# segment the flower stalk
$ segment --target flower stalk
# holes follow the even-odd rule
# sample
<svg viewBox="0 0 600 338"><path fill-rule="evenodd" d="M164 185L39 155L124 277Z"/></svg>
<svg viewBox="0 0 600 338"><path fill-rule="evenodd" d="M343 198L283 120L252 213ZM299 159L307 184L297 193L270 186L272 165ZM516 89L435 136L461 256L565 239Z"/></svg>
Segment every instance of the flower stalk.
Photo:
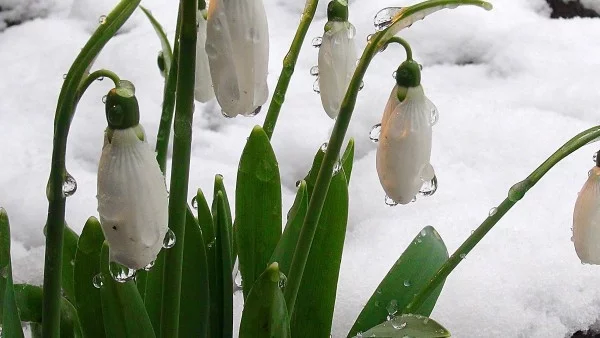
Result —
<svg viewBox="0 0 600 338"><path fill-rule="evenodd" d="M600 126L595 126L578 134L567 142L554 153L536 169L524 180L513 185L508 192L508 196L498 207L491 210L489 216L484 221L464 242L447 260L423 289L415 295L414 299L405 308L401 313L411 313L418 309L427 299L432 291L436 289L466 256L496 224L525 194L529 190L555 165L570 154L587 144L596 140L600 137Z"/></svg>

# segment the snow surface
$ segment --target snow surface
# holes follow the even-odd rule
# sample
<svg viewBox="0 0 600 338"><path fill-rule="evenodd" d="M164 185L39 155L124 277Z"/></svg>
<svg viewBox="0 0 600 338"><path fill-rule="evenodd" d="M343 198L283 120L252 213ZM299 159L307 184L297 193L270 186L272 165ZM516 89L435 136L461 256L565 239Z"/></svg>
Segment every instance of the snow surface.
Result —
<svg viewBox="0 0 600 338"><path fill-rule="evenodd" d="M383 276L422 227L434 225L452 252L487 215L489 210L504 199L510 186L524 178L567 139L598 122L597 102L600 85L600 19L551 20L544 0L495 0L493 12L463 7L436 13L401 34L412 44L416 60L423 64L423 84L427 95L438 107L441 117L434 129L432 161L440 182L437 194L405 206L387 207L375 170L375 145L367 139L371 126L378 122L393 82L391 74L404 57L399 47L391 47L372 62L348 134L356 138L356 159L350 187L350 216L335 313L333 337L343 337ZM580 264L570 241L573 205L593 163L591 157L598 147L592 144L560 163L509 212L448 279L432 316L448 328L455 337L563 337L593 324L600 316L600 268ZM0 32L0 62L3 66L0 89L0 203L9 213L12 227L15 279L19 282L41 283L44 251L42 230L47 212L45 189L50 164L53 116L63 76L89 35L89 26L97 23L97 17L80 16L62 1L47 18L30 21ZM311 26L272 142L282 171L284 209L289 208L295 192L294 182L305 175L316 149L327 139L332 123L321 108L319 97L311 91L314 79L307 70L317 62L317 50L310 46L310 39L321 34L324 21L322 14ZM198 186L211 192L214 174L223 173L228 190L233 196L238 158L253 124L262 124L265 112L254 118L223 119L215 102L196 104L189 198ZM105 121L101 97L111 88L108 80L93 85L81 101L71 129L66 165L78 183L78 192L67 200L67 222L79 232L88 216L96 215L96 173ZM152 143L158 125L163 81L154 63L160 45L150 25L141 19L109 43L94 66L109 68L136 84L144 126ZM272 42L268 83L273 89L302 9L298 0L278 0L267 5ZM356 25L360 49L373 29L372 18L383 7L411 4L406 0L355 1L350 8L351 21ZM172 37L175 24L176 1L144 0ZM89 6L91 12L101 13L112 0L95 1L73 0ZM240 296L236 297L236 308L241 310Z"/></svg>

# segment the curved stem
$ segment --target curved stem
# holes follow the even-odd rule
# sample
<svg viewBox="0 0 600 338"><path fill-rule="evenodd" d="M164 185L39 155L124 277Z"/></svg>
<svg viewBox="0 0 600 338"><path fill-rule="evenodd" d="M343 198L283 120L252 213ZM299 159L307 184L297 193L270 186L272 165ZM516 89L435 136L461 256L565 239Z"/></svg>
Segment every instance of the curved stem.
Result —
<svg viewBox="0 0 600 338"><path fill-rule="evenodd" d="M400 37L395 36L391 38L390 38L387 43L397 43L399 44L405 49L406 53L407 60L412 60L412 50L408 42Z"/></svg>
<svg viewBox="0 0 600 338"><path fill-rule="evenodd" d="M45 338L58 338L60 334L61 275L62 270L63 233L65 221L65 208L66 198L62 190L66 172L65 163L67 139L71 121L73 117L77 103L78 88L87 69L105 45L135 10L140 0L122 0L107 17L104 23L100 25L81 51L70 68L60 93L57 105L54 127L53 149L50 175L47 187L47 197L49 201L48 210L43 289L44 289L42 309L43 313L42 331Z"/></svg>
<svg viewBox="0 0 600 338"><path fill-rule="evenodd" d="M109 70L102 69L93 72L85 78L79 86L77 90L77 100L79 100L83 94L87 89L95 80L102 79L105 77L111 79L116 87L119 85L120 79L117 74Z"/></svg>
<svg viewBox="0 0 600 338"><path fill-rule="evenodd" d="M513 185L510 189L507 197L496 209L491 212L489 217L484 221L444 263L428 283L413 299L401 313L410 313L418 309L427 299L432 291L436 289L476 245L494 226L525 194L530 189L556 164L576 150L600 137L600 126L595 126L577 135L567 142L545 161L524 180Z"/></svg>
<svg viewBox="0 0 600 338"><path fill-rule="evenodd" d="M285 97L302 45L314 16L318 2L318 0L307 0L299 25L289 50L283 61L283 67L271 100L268 111L263 124L263 128L270 140L275 128L281 107L285 99Z"/></svg>
<svg viewBox="0 0 600 338"><path fill-rule="evenodd" d="M178 336L182 270L187 199L191 151L192 129L194 106L194 97L196 42L197 38L196 27L197 0L181 0L181 11L182 15L181 28L179 39L179 66L177 73L176 110L174 124L173 159L171 174L169 208L169 227L174 233L177 240L173 248L167 250L165 260L163 299L161 313L161 329L160 335L165 338Z"/></svg>

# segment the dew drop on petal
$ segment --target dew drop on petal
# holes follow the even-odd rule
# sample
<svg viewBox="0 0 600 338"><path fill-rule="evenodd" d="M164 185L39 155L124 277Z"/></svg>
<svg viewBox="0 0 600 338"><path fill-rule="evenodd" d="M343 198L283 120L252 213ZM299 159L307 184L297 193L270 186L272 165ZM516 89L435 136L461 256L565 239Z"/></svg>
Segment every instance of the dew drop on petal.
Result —
<svg viewBox="0 0 600 338"><path fill-rule="evenodd" d="M99 289L103 286L104 282L104 276L100 273L99 273L95 275L92 280L92 283L95 288Z"/></svg>
<svg viewBox="0 0 600 338"><path fill-rule="evenodd" d="M143 269L146 271L150 271L153 267L155 265L155 261L151 261L150 263L146 265Z"/></svg>
<svg viewBox="0 0 600 338"><path fill-rule="evenodd" d="M233 118L233 116L228 115L225 111L221 110L221 113L223 117L228 118Z"/></svg>
<svg viewBox="0 0 600 338"><path fill-rule="evenodd" d="M106 15L101 15L98 20L99 24L101 24L101 25L106 23L106 17L107 19Z"/></svg>
<svg viewBox="0 0 600 338"><path fill-rule="evenodd" d="M373 22L375 29L379 31L383 30L389 27L392 23L394 18L402 9L402 7L388 7L379 11L375 16Z"/></svg>
<svg viewBox="0 0 600 338"><path fill-rule="evenodd" d="M434 195L438 188L437 176L436 178L435 174L432 179L428 181L423 182L423 184L420 190L419 191L419 195L424 196L430 196Z"/></svg>
<svg viewBox="0 0 600 338"><path fill-rule="evenodd" d="M171 229L168 229L168 230L164 238L162 246L163 248L168 249L172 248L175 245L176 241L176 237L174 233Z"/></svg>
<svg viewBox="0 0 600 338"><path fill-rule="evenodd" d="M77 183L75 179L69 174L67 172L65 179L63 183L62 190L65 197L67 197L71 196L76 192L77 188Z"/></svg>
<svg viewBox="0 0 600 338"><path fill-rule="evenodd" d="M436 107L432 104L431 106L430 121L431 126L435 125L438 122L439 118L439 113Z"/></svg>
<svg viewBox="0 0 600 338"><path fill-rule="evenodd" d="M422 181L427 181L432 180L435 175L435 171L433 167L430 163L428 163L422 167L419 173L419 176Z"/></svg>
<svg viewBox="0 0 600 338"><path fill-rule="evenodd" d="M398 203L393 200L393 199L386 195L385 198L385 204L389 206L393 206L391 207L398 205Z"/></svg>
<svg viewBox="0 0 600 338"><path fill-rule="evenodd" d="M102 103L106 103L107 97L107 95L104 95L102 98Z"/></svg>
<svg viewBox="0 0 600 338"><path fill-rule="evenodd" d="M498 208L494 207L490 209L489 214L490 217L495 215L497 213L497 209Z"/></svg>
<svg viewBox="0 0 600 338"><path fill-rule="evenodd" d="M411 201L411 203L412 203L416 202L417 198L415 195Z"/></svg>
<svg viewBox="0 0 600 338"><path fill-rule="evenodd" d="M319 80L318 78L313 84L313 91L317 93L320 93L320 89Z"/></svg>
<svg viewBox="0 0 600 338"><path fill-rule="evenodd" d="M130 281L134 279L136 274L136 271L127 267L116 262L109 262L109 271L113 280L119 283L124 283Z"/></svg>
<svg viewBox="0 0 600 338"><path fill-rule="evenodd" d="M372 127L369 134L369 138L372 142L376 143L379 141L381 130L381 124L379 123Z"/></svg>
<svg viewBox="0 0 600 338"><path fill-rule="evenodd" d="M310 68L310 75L313 76L318 76L319 74L319 68L318 66L314 66Z"/></svg>
<svg viewBox="0 0 600 338"><path fill-rule="evenodd" d="M318 48L321 46L322 42L322 37L315 37L312 41L311 43L313 47Z"/></svg>
<svg viewBox="0 0 600 338"><path fill-rule="evenodd" d="M262 108L262 106L259 106L253 110L253 112L248 115L248 116L252 117L258 115L260 112Z"/></svg>

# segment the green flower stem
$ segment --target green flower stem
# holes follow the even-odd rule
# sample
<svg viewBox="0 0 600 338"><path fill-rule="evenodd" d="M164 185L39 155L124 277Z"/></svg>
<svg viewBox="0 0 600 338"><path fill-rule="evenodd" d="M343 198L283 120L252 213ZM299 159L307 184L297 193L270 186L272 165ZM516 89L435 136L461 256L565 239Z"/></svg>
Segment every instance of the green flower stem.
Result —
<svg viewBox="0 0 600 338"><path fill-rule="evenodd" d="M119 85L120 79L117 74L109 70L103 69L93 72L84 79L77 90L76 102L78 101L87 89L95 80L99 80L104 78L108 78L112 80L116 87Z"/></svg>
<svg viewBox="0 0 600 338"><path fill-rule="evenodd" d="M407 60L412 60L412 50L408 42L400 37L394 36L388 40L388 44L391 43L397 43L401 45L405 50L406 52L406 56Z"/></svg>
<svg viewBox="0 0 600 338"><path fill-rule="evenodd" d="M270 140L272 137L282 105L285 99L286 94L302 45L317 8L318 0L307 0L304 11L302 14L301 21L295 35L290 48L283 61L283 67L273 94L265 120L263 124L263 128Z"/></svg>
<svg viewBox="0 0 600 338"><path fill-rule="evenodd" d="M419 308L427 299L433 290L437 288L466 256L494 226L525 194L530 189L556 164L569 155L583 146L600 138L600 126L596 126L580 133L567 142L553 154L536 169L524 180L513 185L510 189L507 197L485 220L464 242L455 252L440 268L434 276L428 283L414 298L401 313L410 313Z"/></svg>
<svg viewBox="0 0 600 338"><path fill-rule="evenodd" d="M176 236L176 244L166 252L162 309L161 310L161 330L160 335L165 338L178 336L184 241L188 186L191 151L192 127L194 108L194 99L196 40L196 22L197 0L181 0L181 11L182 15L181 28L179 39L179 66L177 73L176 110L174 124L174 137L169 206L169 226Z"/></svg>
<svg viewBox="0 0 600 338"><path fill-rule="evenodd" d="M50 175L47 187L47 197L49 201L47 223L44 276L43 288L44 288L42 307L43 315L43 336L47 338L58 338L60 333L61 282L62 266L63 235L65 220L65 207L66 199L63 193L62 188L66 173L65 163L67 140L70 125L76 109L78 94L80 97L79 87L88 68L104 46L135 10L140 0L122 0L107 17L104 23L100 25L81 51L72 65L63 84L59 97L55 117L53 147Z"/></svg>

